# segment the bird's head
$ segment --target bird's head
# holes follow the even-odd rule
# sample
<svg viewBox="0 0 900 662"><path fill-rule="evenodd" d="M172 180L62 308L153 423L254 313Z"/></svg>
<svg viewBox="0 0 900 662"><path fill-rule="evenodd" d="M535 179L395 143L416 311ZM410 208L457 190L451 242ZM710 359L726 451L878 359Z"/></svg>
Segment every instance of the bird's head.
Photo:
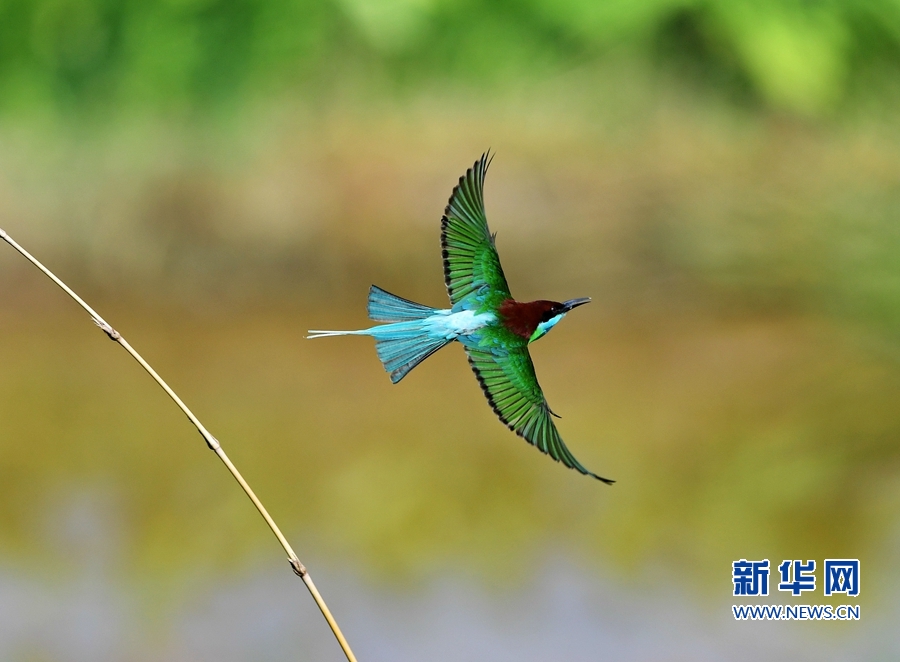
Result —
<svg viewBox="0 0 900 662"><path fill-rule="evenodd" d="M541 316L534 331L529 339L529 343L533 342L547 334L568 312L574 308L590 302L592 300L588 297L569 300L564 302L546 302L546 310L542 312Z"/></svg>

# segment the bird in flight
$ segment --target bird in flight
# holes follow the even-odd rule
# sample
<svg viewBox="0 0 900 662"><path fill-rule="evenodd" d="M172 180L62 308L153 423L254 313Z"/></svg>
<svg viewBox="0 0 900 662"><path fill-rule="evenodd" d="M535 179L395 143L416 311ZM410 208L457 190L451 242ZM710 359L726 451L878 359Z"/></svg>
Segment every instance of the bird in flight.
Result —
<svg viewBox="0 0 900 662"><path fill-rule="evenodd" d="M367 309L370 320L385 323L367 329L351 331L309 331L309 338L350 335L375 337L377 354L393 383L397 383L422 361L451 342L458 341L464 346L470 364L492 409L504 424L542 452L570 468L608 484L615 482L587 470L572 454L563 442L551 417L556 415L549 407L537 379L527 345L544 336L573 308L590 302L590 298L577 298L562 302L543 300L519 302L512 298L486 218L483 199L484 179L492 157L486 152L460 179L451 196L442 219L441 241L445 280L452 308L438 309L412 302L372 285L369 292Z"/></svg>

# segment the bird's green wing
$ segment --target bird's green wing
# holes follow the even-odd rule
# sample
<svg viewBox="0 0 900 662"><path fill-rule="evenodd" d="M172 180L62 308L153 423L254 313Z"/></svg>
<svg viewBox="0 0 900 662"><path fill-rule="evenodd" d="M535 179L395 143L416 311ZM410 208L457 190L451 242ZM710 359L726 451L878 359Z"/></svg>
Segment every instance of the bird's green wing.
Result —
<svg viewBox="0 0 900 662"><path fill-rule="evenodd" d="M539 386L527 346L497 353L473 348L466 346L469 362L491 406L502 422L524 439L555 460L583 474L592 476L608 484L614 482L591 472L581 465L564 444L551 418L552 413Z"/></svg>
<svg viewBox="0 0 900 662"><path fill-rule="evenodd" d="M441 241L445 280L451 302L455 305L487 285L489 293L500 301L511 296L494 243L494 239L489 230L484 210L483 189L485 175L490 163L490 156L486 152L460 179L451 196L442 219Z"/></svg>

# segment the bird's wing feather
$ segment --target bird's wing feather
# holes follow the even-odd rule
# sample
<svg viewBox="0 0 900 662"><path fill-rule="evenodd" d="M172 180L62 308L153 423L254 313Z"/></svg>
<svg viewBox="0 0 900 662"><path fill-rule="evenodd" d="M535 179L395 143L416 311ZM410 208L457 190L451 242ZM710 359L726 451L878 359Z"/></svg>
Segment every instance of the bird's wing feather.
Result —
<svg viewBox="0 0 900 662"><path fill-rule="evenodd" d="M510 297L509 290L486 218L483 199L483 183L491 159L486 152L465 174L454 189L442 219L441 243L444 266L445 281L452 304L456 304L486 285L490 287L490 292L501 300Z"/></svg>
<svg viewBox="0 0 900 662"><path fill-rule="evenodd" d="M551 413L538 382L527 347L514 348L497 353L466 346L469 362L491 406L501 421L535 447L566 466L610 484L614 481L600 477L586 469L570 452L561 438L551 417Z"/></svg>

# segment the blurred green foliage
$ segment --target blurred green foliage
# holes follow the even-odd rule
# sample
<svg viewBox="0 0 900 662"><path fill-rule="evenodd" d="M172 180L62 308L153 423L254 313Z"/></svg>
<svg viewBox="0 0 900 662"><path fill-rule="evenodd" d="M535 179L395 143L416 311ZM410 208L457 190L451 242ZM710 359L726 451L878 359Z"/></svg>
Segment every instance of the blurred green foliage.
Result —
<svg viewBox="0 0 900 662"><path fill-rule="evenodd" d="M733 91L775 107L811 116L832 111L857 92L872 88L872 77L895 75L900 53L900 4L893 0L760 0L606 0L536 0L471 2L463 0L10 0L0 3L0 112L32 112L36 109L134 108L180 112L260 95L313 95L322 88L346 83L348 73L386 87L453 82L495 84L585 66L616 53L700 73L706 84Z"/></svg>

